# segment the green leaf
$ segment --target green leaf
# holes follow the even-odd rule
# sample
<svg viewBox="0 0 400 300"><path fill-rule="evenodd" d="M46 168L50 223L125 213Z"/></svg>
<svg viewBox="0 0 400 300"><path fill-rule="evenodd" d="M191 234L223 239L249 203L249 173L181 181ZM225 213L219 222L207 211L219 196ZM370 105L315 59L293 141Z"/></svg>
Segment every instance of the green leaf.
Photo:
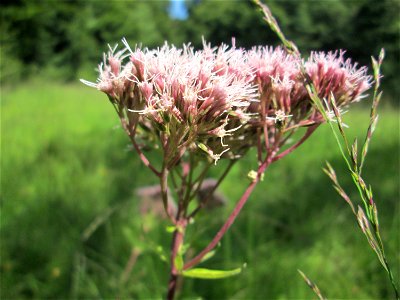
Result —
<svg viewBox="0 0 400 300"><path fill-rule="evenodd" d="M202 143L198 143L198 145L197 145L199 148L207 153L209 152L209 151L208 147L204 144Z"/></svg>
<svg viewBox="0 0 400 300"><path fill-rule="evenodd" d="M205 255L204 256L201 260L200 262L203 262L208 260L214 256L216 252L217 251L213 250L209 252Z"/></svg>
<svg viewBox="0 0 400 300"><path fill-rule="evenodd" d="M183 269L184 263L182 255L180 255L178 254L175 258L174 262L175 266L175 268L179 271L181 271Z"/></svg>
<svg viewBox="0 0 400 300"><path fill-rule="evenodd" d="M231 270L215 270L203 268L192 268L194 269L184 270L182 273L183 276L186 277L204 279L220 279L229 277L237 275L242 272L242 268L238 268Z"/></svg>
<svg viewBox="0 0 400 300"><path fill-rule="evenodd" d="M157 246L156 249L155 249L161 260L165 262L168 262L168 260L164 250L162 246Z"/></svg>
<svg viewBox="0 0 400 300"><path fill-rule="evenodd" d="M172 233L177 229L176 226L174 226L170 225L172 226L167 226L166 228L166 232L171 233Z"/></svg>
<svg viewBox="0 0 400 300"><path fill-rule="evenodd" d="M214 250L210 251L205 255L204 256L201 260L200 263L202 263L212 258L216 253L219 248L220 248L221 244L220 242L219 242ZM245 268L245 265L244 266Z"/></svg>

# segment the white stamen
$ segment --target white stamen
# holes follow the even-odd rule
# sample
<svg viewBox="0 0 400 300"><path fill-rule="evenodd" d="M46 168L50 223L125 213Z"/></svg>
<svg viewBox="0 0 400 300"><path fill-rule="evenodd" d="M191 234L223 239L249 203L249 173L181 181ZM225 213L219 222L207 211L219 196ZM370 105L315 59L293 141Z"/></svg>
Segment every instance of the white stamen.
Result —
<svg viewBox="0 0 400 300"><path fill-rule="evenodd" d="M285 115L284 111L282 110L278 110L277 112L276 110L275 117L266 117L267 120L273 120L275 123L285 121L283 120L291 117L294 115Z"/></svg>
<svg viewBox="0 0 400 300"><path fill-rule="evenodd" d="M86 85L90 87L97 88L98 86L98 84L93 82L88 81L83 79L80 79L80 83L81 82Z"/></svg>
<svg viewBox="0 0 400 300"><path fill-rule="evenodd" d="M212 153L209 153L212 158L214 159L214 164L216 165L218 160L220 160L221 156L226 152L230 150L230 148L228 148L224 150L219 154L213 154L211 150L210 152Z"/></svg>

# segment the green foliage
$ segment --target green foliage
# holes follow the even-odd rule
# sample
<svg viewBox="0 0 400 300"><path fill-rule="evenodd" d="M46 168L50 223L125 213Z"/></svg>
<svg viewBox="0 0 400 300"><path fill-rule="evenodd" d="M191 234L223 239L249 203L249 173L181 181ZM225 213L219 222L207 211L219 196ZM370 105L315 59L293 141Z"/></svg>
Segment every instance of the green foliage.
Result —
<svg viewBox="0 0 400 300"><path fill-rule="evenodd" d="M329 2L323 1L315 1L312 5L307 1L298 1L296 6L298 6L290 19L290 36L295 39L298 46L302 49L307 51L315 49L331 50L334 49L346 49L352 46L352 43L348 43L351 39L350 35L353 34L349 27L353 20L355 14L357 10L357 6L353 5L347 1L333 1ZM285 32L287 30L281 29Z"/></svg>
<svg viewBox="0 0 400 300"><path fill-rule="evenodd" d="M230 270L215 270L204 268L192 268L194 269L190 269L182 271L182 275L185 277L191 278L208 279L221 279L234 276L240 274L242 270L242 268L238 268Z"/></svg>
<svg viewBox="0 0 400 300"><path fill-rule="evenodd" d="M106 97L99 99L97 92L80 85L63 85L38 81L2 91L1 224L1 299L52 298L124 298L145 299L164 298L169 265L159 258L168 259L171 235L165 232L166 223L154 216L141 214L134 190L138 187L155 183L153 176L126 147L129 143ZM206 282L186 277L182 297L200 296L206 299L313 298L295 270L303 269L330 298L388 298L393 294L384 274L372 251L365 251L367 240L360 236L350 210L335 192L321 170L326 160L337 166L337 174L343 174L345 170L328 127L324 126L294 153L271 167L263 182L258 186L235 225L224 238L213 258L204 262L203 267L211 269L233 269L246 260L248 267L240 276ZM362 174L373 185L380 212L380 226L386 230L381 235L392 265L399 265L397 237L400 218L398 206L399 125L398 110L389 107L381 109L379 125L369 147L369 155ZM185 255L194 255L193 249L203 248L220 226L247 184L246 173L255 168L250 157L234 167L220 189L230 200L226 206L206 214L200 214L188 233L190 247ZM349 141L369 124L368 111L360 109L344 115L344 122L349 125ZM358 195L350 178L339 176L342 186L352 198ZM218 171L220 167L211 167L211 173ZM128 269L128 261L133 262L133 267Z"/></svg>
<svg viewBox="0 0 400 300"><path fill-rule="evenodd" d="M247 48L255 45L278 44L278 39L266 26L250 1L233 1L187 0L189 15L188 20L172 20L168 15L168 1L87 1L83 0L71 1L36 1L22 0L4 3L1 12L1 58L0 66L1 82L16 82L41 72L46 73L48 77L71 80L89 74L88 79L93 78L93 66L98 64L102 53L106 50L107 43L113 45L125 37L133 46L137 43L150 47L160 46L167 40L171 43L178 44L191 42L195 46L201 45L203 36L214 45L224 42L230 44L232 37L236 37L236 44ZM390 92L398 98L399 92L397 71L400 67L399 31L400 27L398 15L400 2L394 0L326 1L291 1L269 0L268 4L289 39L295 40L301 51L346 49L349 56L362 64L369 64L371 55L376 55L383 46L387 52L387 59L383 71L385 78L383 82L386 93Z"/></svg>
<svg viewBox="0 0 400 300"><path fill-rule="evenodd" d="M30 1L26 0L8 5L2 9L2 39L6 47L5 54L13 56L23 64L23 69L18 71L32 73L38 69L46 68L57 69L59 77L67 79L76 79L77 72L90 66L91 71L98 62L108 43L112 45L120 41L122 37L126 37L132 44L139 43L144 46L153 47L159 46L166 40L174 40L169 30L172 26L173 21L167 15L167 2L157 1L144 2L140 1L86 1L82 0L74 1ZM3 60L4 67L7 71L10 67ZM7 77L2 79L8 81Z"/></svg>
<svg viewBox="0 0 400 300"><path fill-rule="evenodd" d="M54 78L74 79L88 73L94 79L93 66L97 64L107 42L113 44L124 36L133 44L137 42L150 47L161 45L166 40L178 44L191 41L196 45L200 44L202 35L214 44L230 41L234 35L239 46L249 47L256 44L277 43L276 39L263 24L259 15L247 1L189 1L190 19L182 21L171 20L166 13L167 1L53 1L43 2L27 0L1 4L1 42L0 81L15 84L42 71L52 83L34 82L17 87L2 86L1 235L1 298L133 298L138 299L161 298L165 295L166 274L170 234L166 233L157 216L141 215L134 188L153 183L150 174L126 147L128 143L122 130L112 128L119 123L106 100L99 102L95 92L80 86L54 84ZM205 267L231 269L246 258L250 268L240 277L208 282L187 278L182 293L183 297L196 295L205 298L310 298L313 294L305 289L295 270L299 268L306 270L332 298L386 298L391 296L390 286L386 284L385 276L371 253L365 253L365 240L358 236L350 213L331 190L320 169L327 158L337 166L340 158L333 153L334 143L327 128L322 128L303 147L271 170L255 192L236 225L225 237L221 247ZM297 39L302 50L347 48L350 56L364 63L383 46L387 51L385 81L395 88L399 65L397 2L388 0L379 2L366 0L351 2L339 0L331 2L299 1L271 1L271 7L290 39ZM376 199L380 199L380 226L387 229L382 237L389 255L398 252L396 241L400 219L398 201L399 134L392 128L399 128L398 110L388 109L383 111L375 137L380 143L372 142L363 177L374 183ZM202 216L194 225L191 243L195 249L202 248L219 227L232 204L227 208ZM221 188L229 199L236 199L242 193L246 175L254 167L246 160L234 168ZM362 110L347 115L344 122L350 125L350 135L355 135L360 124L368 124L367 113ZM340 178L344 190L351 190L352 181ZM400 264L398 256L387 257L395 265ZM193 255L189 246L186 256ZM356 190L348 195L354 197Z"/></svg>
<svg viewBox="0 0 400 300"><path fill-rule="evenodd" d="M278 41L273 34L266 29L258 13L254 8L250 1L223 1L217 2L209 0L205 0L197 3L195 2L189 3L189 16L188 20L184 22L185 28L187 32L187 40L190 40L196 46L200 46L202 42L202 36L214 45L222 43L231 44L233 36L237 45L248 48L254 46Z"/></svg>
<svg viewBox="0 0 400 300"><path fill-rule="evenodd" d="M127 151L123 131L112 128L119 123L106 101L100 103L95 92L76 86L56 86L41 83L29 85L14 92L5 92L2 101L2 168L1 196L2 200L1 239L2 287L2 298L88 297L98 297L104 290L96 286L99 279L105 280L109 273L115 274L107 283L106 287L115 292L118 288L120 274L132 248L139 249L141 253L151 253L156 249L141 241L140 220L131 217L139 213L130 200L136 186L150 183L145 169L141 171L139 176L130 170L139 169L139 161L135 161L131 152ZM82 97L92 100L82 102ZM105 237L111 235L113 242ZM85 276L93 272L93 276ZM129 173L133 176L124 176Z"/></svg>
<svg viewBox="0 0 400 300"><path fill-rule="evenodd" d="M400 20L399 16L400 6L400 1L388 0L379 1L369 0L363 0L360 4L354 17L354 22L351 28L353 35L358 37L350 45L350 55L354 55L358 59L360 63L365 64L369 63L371 55L377 56L382 46L385 50L386 54L385 62L382 67L382 73L384 77L383 82L383 89L385 92L389 91L398 99L400 96L400 87L397 83L399 79L398 74L400 67Z"/></svg>

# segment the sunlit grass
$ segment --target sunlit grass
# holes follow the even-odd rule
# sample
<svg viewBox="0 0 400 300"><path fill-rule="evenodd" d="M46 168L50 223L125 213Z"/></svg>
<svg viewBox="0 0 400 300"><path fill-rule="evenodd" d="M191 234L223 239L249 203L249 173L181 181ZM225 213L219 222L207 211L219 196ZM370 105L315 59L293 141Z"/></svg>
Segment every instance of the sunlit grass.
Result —
<svg viewBox="0 0 400 300"><path fill-rule="evenodd" d="M2 91L1 116L1 192L2 206L1 229L1 264L2 298L62 297L101 298L109 297L160 298L165 293L167 265L160 260L156 250L157 246L169 247L170 236L157 221L139 215L134 190L138 186L155 183L155 179L127 148L128 140L119 126L119 121L105 96L78 84L65 85L45 83L38 81L15 88L7 88ZM332 136L327 126L322 126L312 138L294 153L271 167L251 198L235 225L224 239L216 256L207 263L211 268L236 267L247 261L248 267L240 276L213 282L186 279L183 295L216 299L237 298L248 299L311 298L312 294L295 270L301 269L315 281L328 298L383 298L391 296L391 291L384 274L364 238L359 232L347 206L335 192L322 170L325 160L329 160L337 170L345 187L356 200L357 194L345 172ZM399 215L399 110L387 107L380 110L380 119L366 163L366 179L374 186L375 200L380 210L383 236L388 256L394 266L400 263L398 239ZM203 216L194 225L193 245L197 250L207 243L244 189L248 171L254 167L245 160L233 170L221 188L229 200L228 206ZM368 122L368 110L356 105L345 117L351 136L358 136L362 141ZM127 282L122 282L121 277L133 248L139 250L140 254ZM87 240L82 240L82 234L98 216L104 216L104 220ZM142 230L143 219L148 230L145 235Z"/></svg>

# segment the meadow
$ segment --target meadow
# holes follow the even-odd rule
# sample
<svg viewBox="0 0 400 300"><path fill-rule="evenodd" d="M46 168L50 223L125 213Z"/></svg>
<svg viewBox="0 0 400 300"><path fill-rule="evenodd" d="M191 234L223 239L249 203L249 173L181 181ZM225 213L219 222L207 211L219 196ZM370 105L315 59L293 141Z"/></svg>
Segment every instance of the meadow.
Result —
<svg viewBox="0 0 400 300"><path fill-rule="evenodd" d="M2 88L1 100L1 299L86 298L159 299L165 296L169 265L162 260L168 253L171 236L165 229L168 223L155 216L141 214L134 189L157 183L155 178L130 149L128 139L119 125L119 120L105 95L79 84L60 84L39 80ZM327 298L356 299L379 299L392 297L392 291L385 273L358 227L347 205L332 188L330 180L321 169L328 160L335 168L344 187L358 204L357 193L352 184L328 126L322 126L304 145L283 160L271 166L233 227L224 238L215 256L203 264L213 269L234 268L247 263L246 269L239 276L213 281L186 279L180 299L308 299L314 297L297 272L299 268L314 280ZM381 228L388 258L398 281L400 262L399 228L400 224L399 199L399 109L383 103L377 128L366 163L365 177L372 186L380 214ZM246 187L246 175L252 166L249 158L236 165L219 190L229 199L227 204L210 212L204 212L192 227L189 255L194 254L209 241ZM368 105L353 105L344 117L350 136L363 140L369 117ZM215 167L210 174L217 172Z"/></svg>

